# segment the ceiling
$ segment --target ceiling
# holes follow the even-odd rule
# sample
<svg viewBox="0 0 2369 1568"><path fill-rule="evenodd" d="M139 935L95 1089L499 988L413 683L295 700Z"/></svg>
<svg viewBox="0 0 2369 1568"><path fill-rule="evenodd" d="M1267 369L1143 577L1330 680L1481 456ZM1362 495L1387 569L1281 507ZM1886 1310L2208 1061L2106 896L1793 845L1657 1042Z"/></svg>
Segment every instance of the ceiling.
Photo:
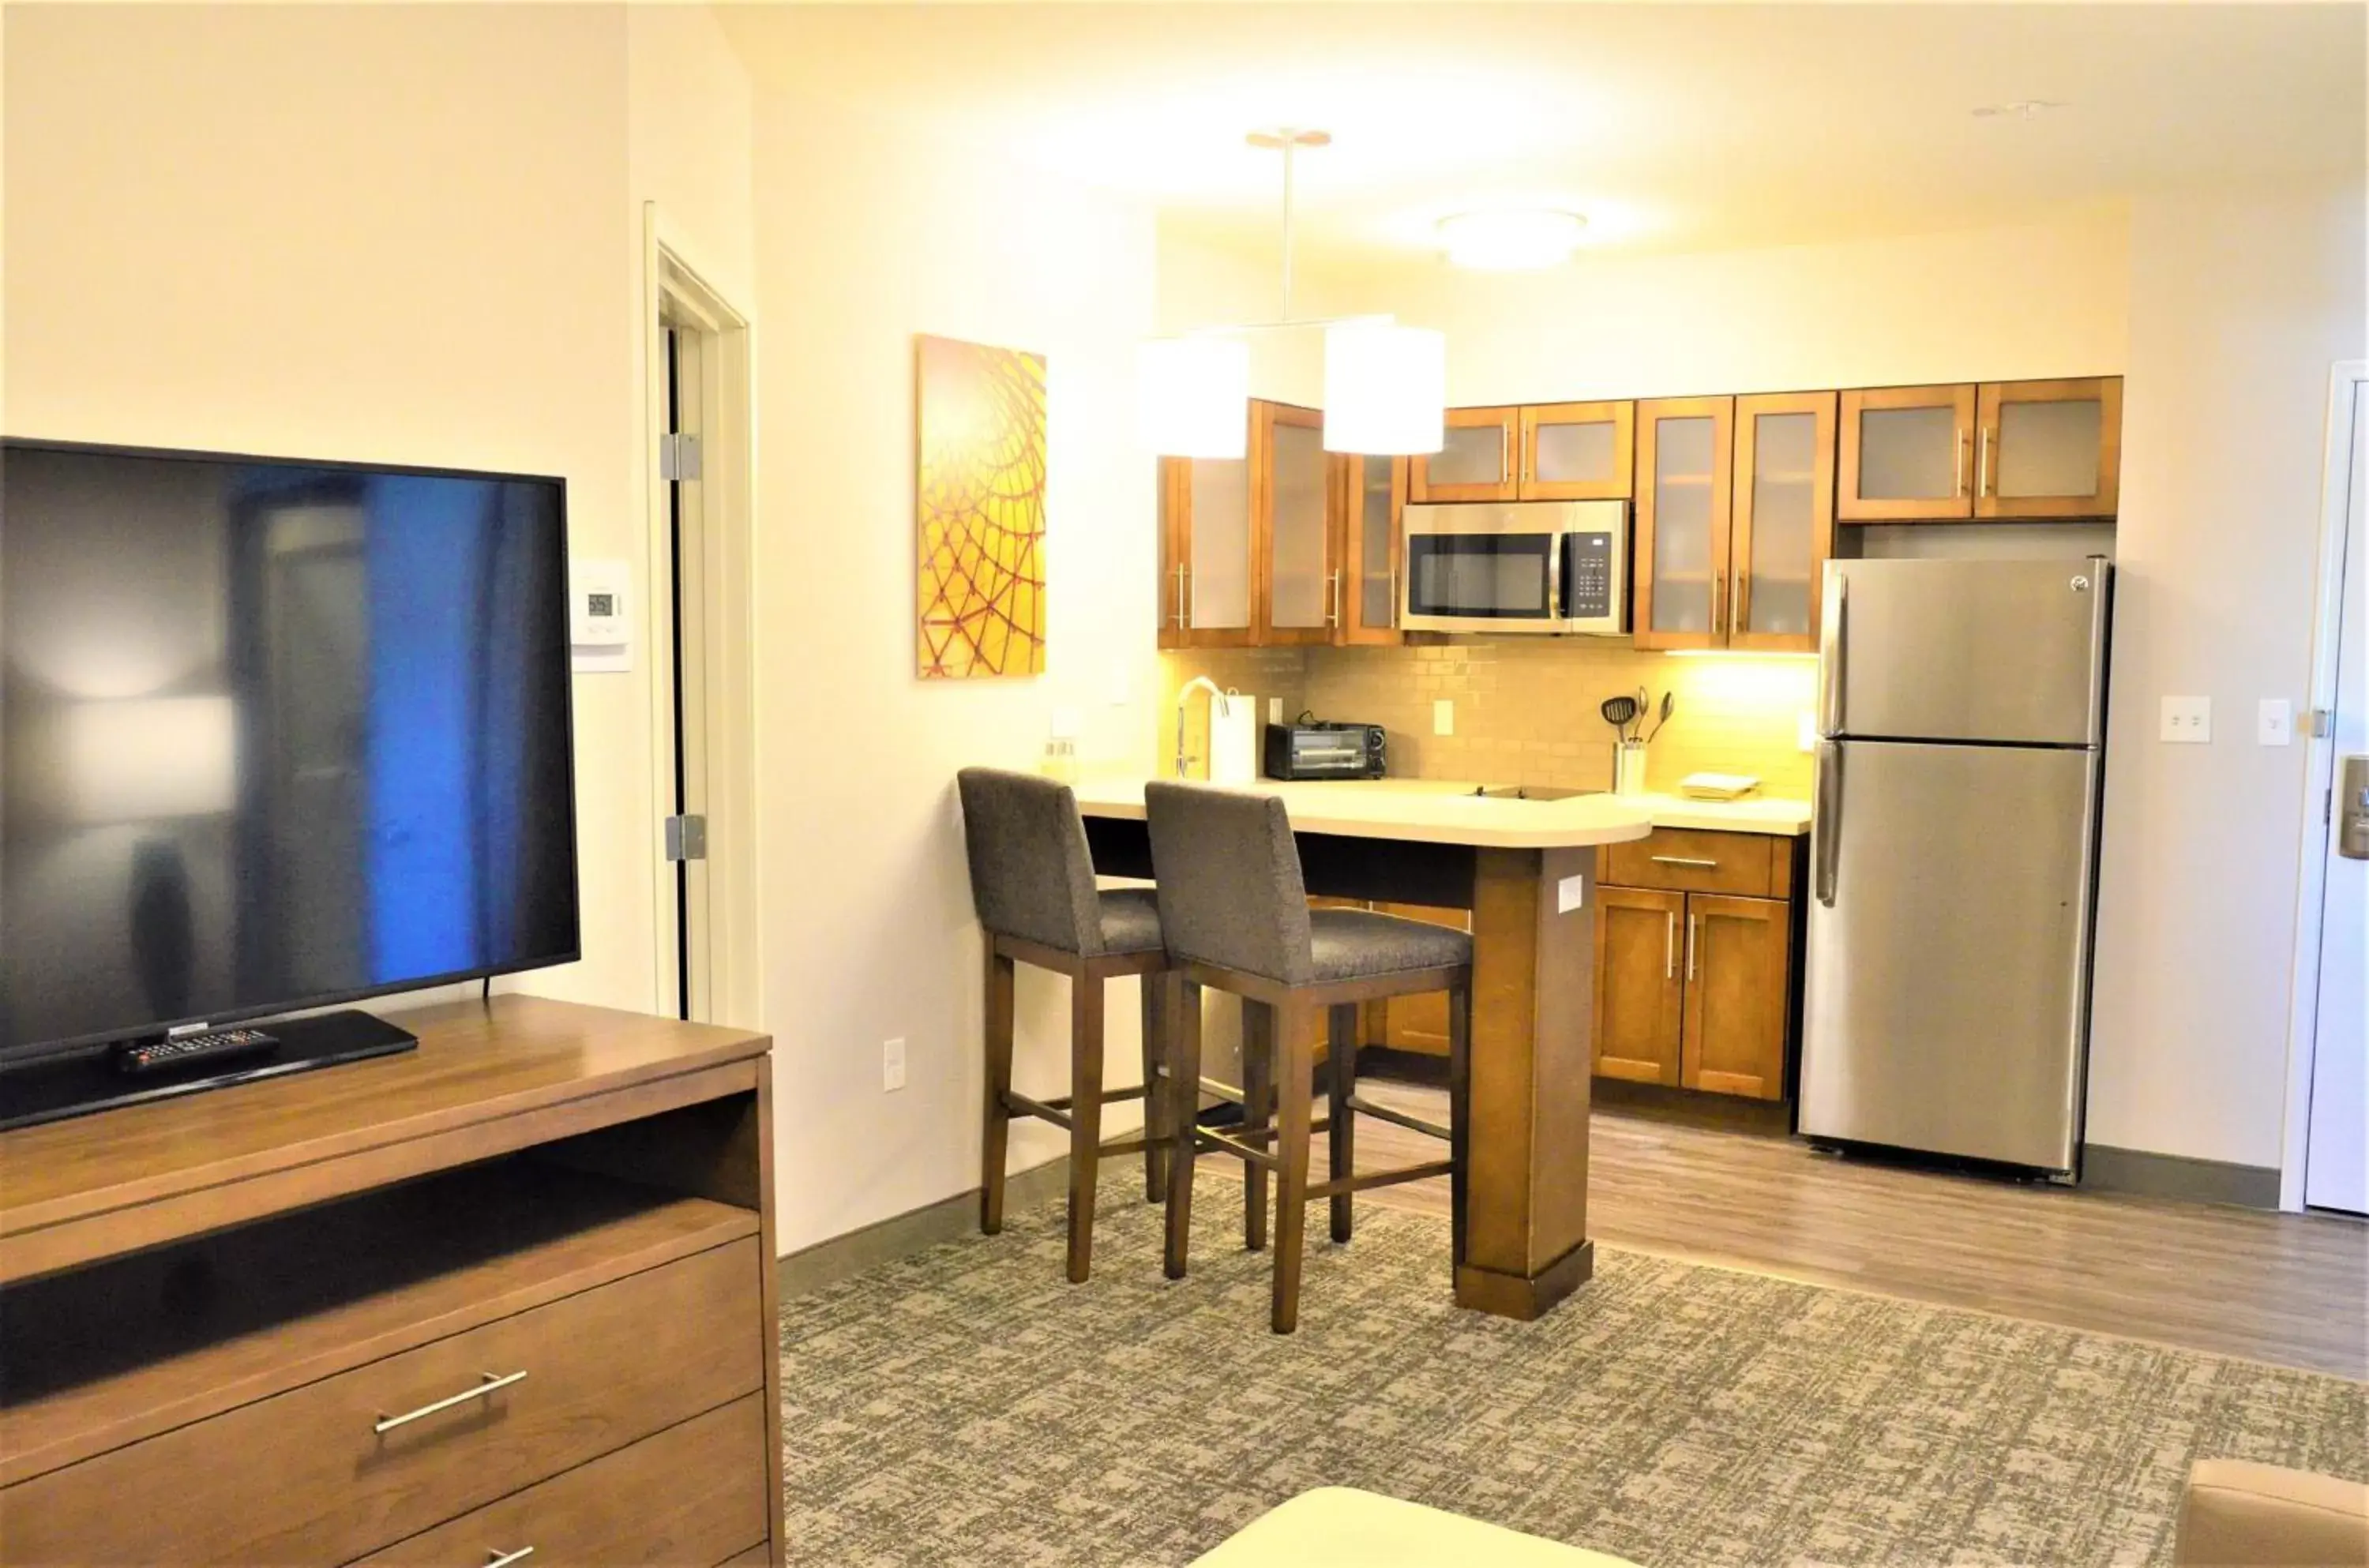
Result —
<svg viewBox="0 0 2369 1568"><path fill-rule="evenodd" d="M718 13L760 86L860 105L1157 205L1166 231L1231 249L1273 248L1280 178L1277 157L1242 145L1251 128L1291 123L1331 131L1334 144L1300 157L1299 243L1311 262L1357 265L1428 253L1436 218L1472 205L1549 202L1587 214L1591 246L1630 251L1718 248L1968 227L2180 187L2361 178L2364 146L2364 6L2361 5L1675 5L1436 1L1427 4L725 4ZM2066 105L2033 119L1974 116L1975 108L2026 98Z"/></svg>

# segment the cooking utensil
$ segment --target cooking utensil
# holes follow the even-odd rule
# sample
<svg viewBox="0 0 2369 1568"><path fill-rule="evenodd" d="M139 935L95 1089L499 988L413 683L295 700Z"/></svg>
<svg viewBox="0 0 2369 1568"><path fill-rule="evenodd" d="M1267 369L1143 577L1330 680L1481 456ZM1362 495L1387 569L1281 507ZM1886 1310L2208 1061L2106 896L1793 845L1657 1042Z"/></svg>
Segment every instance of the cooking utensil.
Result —
<svg viewBox="0 0 2369 1568"><path fill-rule="evenodd" d="M1625 694L1604 699L1599 710L1603 719L1619 732L1623 740L1628 739L1627 726L1638 716L1640 706L1636 699Z"/></svg>
<svg viewBox="0 0 2369 1568"><path fill-rule="evenodd" d="M1649 744L1668 722L1674 710L1674 691L1665 691L1660 704L1656 720L1652 729L1645 734L1643 738Z"/></svg>

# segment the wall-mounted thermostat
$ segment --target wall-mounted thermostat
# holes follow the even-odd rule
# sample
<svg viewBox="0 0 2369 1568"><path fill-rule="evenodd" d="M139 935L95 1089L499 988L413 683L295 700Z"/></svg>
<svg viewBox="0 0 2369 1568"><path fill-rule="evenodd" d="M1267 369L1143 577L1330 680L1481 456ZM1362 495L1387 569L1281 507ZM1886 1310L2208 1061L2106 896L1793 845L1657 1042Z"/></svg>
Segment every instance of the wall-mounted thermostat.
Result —
<svg viewBox="0 0 2369 1568"><path fill-rule="evenodd" d="M570 635L574 669L580 672L612 672L631 670L630 567L624 560L589 559L570 563Z"/></svg>

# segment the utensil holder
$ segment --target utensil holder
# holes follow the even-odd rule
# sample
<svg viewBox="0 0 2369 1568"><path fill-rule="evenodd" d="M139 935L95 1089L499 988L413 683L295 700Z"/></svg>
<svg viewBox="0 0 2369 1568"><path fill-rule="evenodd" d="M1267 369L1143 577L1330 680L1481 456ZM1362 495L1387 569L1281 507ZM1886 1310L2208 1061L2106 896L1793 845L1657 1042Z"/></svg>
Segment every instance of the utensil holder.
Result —
<svg viewBox="0 0 2369 1568"><path fill-rule="evenodd" d="M1616 795L1631 796L1646 794L1646 743L1641 739L1626 739L1616 742L1613 775L1613 789Z"/></svg>

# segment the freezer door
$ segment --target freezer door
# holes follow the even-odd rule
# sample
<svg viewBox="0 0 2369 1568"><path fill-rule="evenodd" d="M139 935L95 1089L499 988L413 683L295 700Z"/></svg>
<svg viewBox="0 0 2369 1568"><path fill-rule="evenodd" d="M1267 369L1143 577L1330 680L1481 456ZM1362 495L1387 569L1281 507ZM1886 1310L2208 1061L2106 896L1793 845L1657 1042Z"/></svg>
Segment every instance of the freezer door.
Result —
<svg viewBox="0 0 2369 1568"><path fill-rule="evenodd" d="M1848 740L1821 745L1813 850L1800 1122L1803 1135L1953 1154L2059 1171L2074 1167L2086 1044L2098 752Z"/></svg>
<svg viewBox="0 0 2369 1568"><path fill-rule="evenodd" d="M2100 557L2055 561L1846 560L1828 563L1821 632L1821 731L1825 735L2084 746L2103 742L2104 670L2112 567Z"/></svg>

